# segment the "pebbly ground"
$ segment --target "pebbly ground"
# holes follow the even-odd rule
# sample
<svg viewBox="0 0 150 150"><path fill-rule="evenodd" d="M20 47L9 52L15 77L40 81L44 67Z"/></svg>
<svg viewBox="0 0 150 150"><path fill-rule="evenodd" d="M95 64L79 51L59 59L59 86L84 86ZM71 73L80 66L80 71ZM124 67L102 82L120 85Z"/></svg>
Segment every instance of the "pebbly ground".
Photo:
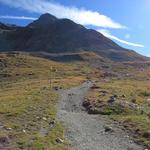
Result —
<svg viewBox="0 0 150 150"><path fill-rule="evenodd" d="M82 106L82 102L83 102L85 96L92 84L91 82L87 82L78 87L72 88L68 90L63 90L59 91L60 95L61 95L61 99L58 105L58 112L57 119L61 120L66 128L66 132L65 137L68 142L72 145L72 150L143 150L143 148L132 141L126 132L121 129L118 125L109 120L110 119L106 116L98 115L89 115ZM113 128L113 132L105 132L104 126L105 126L108 125L112 127Z"/></svg>

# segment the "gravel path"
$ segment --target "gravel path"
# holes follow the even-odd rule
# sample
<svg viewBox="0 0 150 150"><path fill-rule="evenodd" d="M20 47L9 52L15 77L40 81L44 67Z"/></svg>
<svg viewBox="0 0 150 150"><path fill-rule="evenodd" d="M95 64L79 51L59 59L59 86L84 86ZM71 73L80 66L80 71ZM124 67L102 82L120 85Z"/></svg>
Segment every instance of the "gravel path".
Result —
<svg viewBox="0 0 150 150"><path fill-rule="evenodd" d="M65 90L60 91L61 97L62 97L59 103L58 108L58 119L62 121L64 124L66 128L66 139L70 142L72 146L72 150L129 150L129 148L133 150L143 150L143 148L134 143L124 131L117 127L117 124L112 123L106 116L96 115L91 115L87 114L85 110L82 106L82 103L85 96L92 84L91 82L87 82L78 87L67 90L63 91ZM104 126L105 126L110 124L112 128L113 127L114 132L105 132Z"/></svg>

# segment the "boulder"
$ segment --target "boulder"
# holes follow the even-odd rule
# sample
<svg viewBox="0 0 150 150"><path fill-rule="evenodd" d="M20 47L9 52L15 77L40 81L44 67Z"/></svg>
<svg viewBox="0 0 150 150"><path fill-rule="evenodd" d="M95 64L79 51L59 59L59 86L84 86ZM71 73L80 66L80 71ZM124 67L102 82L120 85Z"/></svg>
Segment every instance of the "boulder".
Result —
<svg viewBox="0 0 150 150"><path fill-rule="evenodd" d="M106 102L110 103L114 103L116 101L116 97L112 96L111 96L109 100Z"/></svg>
<svg viewBox="0 0 150 150"><path fill-rule="evenodd" d="M93 89L99 89L100 87L95 84L92 84L94 85L90 88Z"/></svg>
<svg viewBox="0 0 150 150"><path fill-rule="evenodd" d="M88 111L89 114L101 114L101 112L98 108L94 107L91 107Z"/></svg>
<svg viewBox="0 0 150 150"><path fill-rule="evenodd" d="M4 136L2 137L0 137L0 144L4 144L5 146L5 144L9 144L9 139L6 135L6 137Z"/></svg>
<svg viewBox="0 0 150 150"><path fill-rule="evenodd" d="M62 144L60 143L64 143L64 140L60 138L58 138L57 137L56 142Z"/></svg>
<svg viewBox="0 0 150 150"><path fill-rule="evenodd" d="M143 134L144 139L145 138L150 138L150 130L149 130L145 132Z"/></svg>
<svg viewBox="0 0 150 150"><path fill-rule="evenodd" d="M86 100L87 101L84 101L82 105L87 108L90 104L90 102Z"/></svg>
<svg viewBox="0 0 150 150"><path fill-rule="evenodd" d="M105 127L104 125L105 132L113 132L113 128L110 126L106 125Z"/></svg>
<svg viewBox="0 0 150 150"><path fill-rule="evenodd" d="M53 120L49 122L50 125L54 125L56 122L57 121Z"/></svg>
<svg viewBox="0 0 150 150"><path fill-rule="evenodd" d="M45 117L41 118L45 121L47 121L47 118Z"/></svg>
<svg viewBox="0 0 150 150"><path fill-rule="evenodd" d="M150 113L147 114L147 115L150 120Z"/></svg>

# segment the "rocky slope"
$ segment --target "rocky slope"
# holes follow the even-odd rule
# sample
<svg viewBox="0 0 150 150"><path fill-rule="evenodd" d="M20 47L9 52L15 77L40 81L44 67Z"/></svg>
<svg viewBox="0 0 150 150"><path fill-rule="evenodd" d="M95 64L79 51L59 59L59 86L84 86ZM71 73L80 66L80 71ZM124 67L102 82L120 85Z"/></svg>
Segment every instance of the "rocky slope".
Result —
<svg viewBox="0 0 150 150"><path fill-rule="evenodd" d="M87 29L83 26L76 23L68 19L59 19L49 14L44 14L40 16L40 18L31 23L25 27L16 27L10 26L12 27L2 24L0 24L0 51L8 51L12 50L15 51L20 51L37 52L42 51L52 53L72 52L87 51L93 51L97 53L105 58L108 58L115 61L127 61L142 60L146 60L147 58L136 53L136 52L125 49L121 47L111 40L107 38L100 33L96 31L91 29Z"/></svg>

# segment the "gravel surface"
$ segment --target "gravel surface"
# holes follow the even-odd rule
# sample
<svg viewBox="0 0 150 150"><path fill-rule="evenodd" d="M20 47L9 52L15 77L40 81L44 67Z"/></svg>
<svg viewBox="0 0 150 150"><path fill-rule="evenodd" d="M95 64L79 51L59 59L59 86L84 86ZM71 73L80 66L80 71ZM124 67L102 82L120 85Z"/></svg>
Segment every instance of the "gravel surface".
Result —
<svg viewBox="0 0 150 150"><path fill-rule="evenodd" d="M92 84L91 82L87 82L78 87L67 90L62 90L58 92L61 94L61 99L58 105L58 119L62 121L64 124L66 128L66 134L65 136L66 140L70 142L72 146L72 150L142 150L144 149L140 146L134 143L126 133L121 128L117 127L118 125L114 123L111 122L107 116L95 115L91 115L87 114L85 110L82 106L82 102L83 102L85 96ZM111 132L105 132L105 130L104 126L108 125L107 126L112 126L113 131Z"/></svg>

